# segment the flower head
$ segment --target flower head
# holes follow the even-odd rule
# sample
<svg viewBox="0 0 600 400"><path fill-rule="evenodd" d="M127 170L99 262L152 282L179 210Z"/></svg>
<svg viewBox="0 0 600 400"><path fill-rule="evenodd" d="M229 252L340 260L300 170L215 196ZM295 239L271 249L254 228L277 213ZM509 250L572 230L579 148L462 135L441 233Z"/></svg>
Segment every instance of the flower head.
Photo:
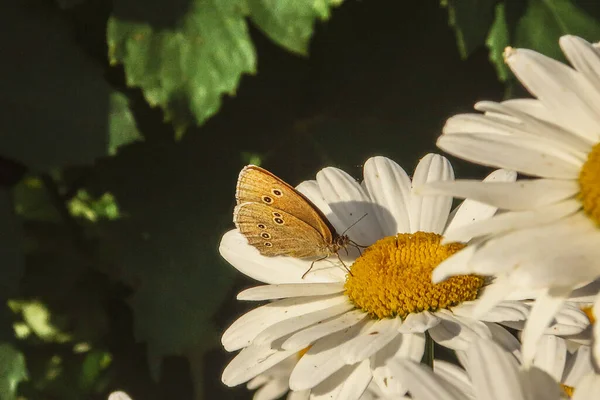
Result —
<svg viewBox="0 0 600 400"><path fill-rule="evenodd" d="M477 239L468 256L464 256L457 262L451 258L441 264L434 274L434 281L438 282L456 273L497 276L499 285L493 296L485 304L486 308L510 296L514 290L536 289L544 293L538 300L524 334L524 350L529 361L533 355L536 341L553 318L554 314L572 290L600 278L600 121L600 49L578 37L565 36L560 39L560 45L573 68L529 50L506 48L505 61L515 74L536 99L519 99L502 102L480 102L474 107L485 114L456 115L448 120L437 145L449 153L479 164L513 170L530 177L516 182L486 183L470 181L438 182L424 187L421 193L434 194L447 194L479 201L498 207L503 211L492 218L446 233L446 241L456 241L467 237Z"/></svg>
<svg viewBox="0 0 600 400"><path fill-rule="evenodd" d="M431 274L437 264L464 247L463 243L441 244L444 232L493 215L497 209L477 202L466 201L451 215L451 196L418 196L412 188L430 181L454 179L452 169L446 158L430 154L423 158L416 169L412 181L401 167L389 159L376 157L366 161L364 169L364 181L361 185L341 170L328 167L317 174L317 180L299 185L298 189L323 211L338 232L343 232L366 213L366 218L346 232L354 242L370 246L361 253L349 247L349 255L340 254L353 273L346 276L336 257L321 261L302 279L313 261L287 257L263 257L235 230L224 235L220 247L221 255L241 271L270 285L247 289L238 295L238 299L271 302L249 312L237 320L223 335L222 342L227 351L242 350L225 369L222 378L227 385L238 385L258 376L308 347L308 351L295 363L289 377L289 386L294 392L309 391L313 394L334 393L340 398L357 398L373 383L384 395L403 396L407 391L388 367L392 359L405 358L420 361L425 351L426 333L436 342L451 349L464 350L477 337L495 338L515 352L519 342L497 323L525 321L530 307L517 298L502 302L489 313L477 319L472 317L472 310L481 293L494 287L494 283L477 276L462 276L443 284L431 285ZM487 180L513 181L514 174L501 170L493 173Z"/></svg>

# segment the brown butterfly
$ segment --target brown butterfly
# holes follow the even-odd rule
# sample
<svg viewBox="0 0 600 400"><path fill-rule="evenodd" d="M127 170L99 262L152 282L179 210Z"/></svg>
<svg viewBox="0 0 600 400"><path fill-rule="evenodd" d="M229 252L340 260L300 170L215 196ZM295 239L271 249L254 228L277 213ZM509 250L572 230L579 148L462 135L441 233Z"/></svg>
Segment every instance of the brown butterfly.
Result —
<svg viewBox="0 0 600 400"><path fill-rule="evenodd" d="M267 256L289 256L298 258L319 257L304 274L303 278L312 268L314 263L335 254L339 256L338 251L353 242L345 235L339 235L323 213L307 198L291 186L265 169L250 164L241 170L236 189L237 206L234 211L234 222L239 231L247 238L248 242L259 250L260 254Z"/></svg>

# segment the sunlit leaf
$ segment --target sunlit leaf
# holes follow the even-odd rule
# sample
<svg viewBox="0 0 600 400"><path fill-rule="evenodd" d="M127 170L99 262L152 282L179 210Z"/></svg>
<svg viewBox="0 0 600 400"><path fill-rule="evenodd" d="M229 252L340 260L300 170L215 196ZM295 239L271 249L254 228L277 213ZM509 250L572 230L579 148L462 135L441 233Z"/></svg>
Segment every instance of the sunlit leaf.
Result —
<svg viewBox="0 0 600 400"><path fill-rule="evenodd" d="M19 383L28 377L25 360L22 354L11 345L7 343L2 343L0 346L0 400L16 400L16 390Z"/></svg>
<svg viewBox="0 0 600 400"><path fill-rule="evenodd" d="M505 82L510 73L510 70L504 62L503 54L504 50L509 44L509 33L505 13L505 7L504 3L499 3L496 7L494 22L487 37L486 44L489 50L489 58L496 69L499 81Z"/></svg>
<svg viewBox="0 0 600 400"><path fill-rule="evenodd" d="M190 0L185 4L172 7L170 2L163 0L155 3L154 7L163 3L166 14L174 13L170 8L177 8L179 13L158 20L136 0L116 0L115 5L115 14L110 18L107 30L110 60L114 64L120 63L124 65L128 86L141 87L148 103L163 108L165 118L174 122L177 135L181 136L190 122L201 124L217 112L221 105L223 94L235 95L242 75L256 73L256 54L249 35L246 17L250 17L259 28L274 41L289 50L305 55L316 20L326 20L330 15L330 8L342 0L300 0L294 1L258 0Z"/></svg>
<svg viewBox="0 0 600 400"><path fill-rule="evenodd" d="M269 0L247 0L249 5L251 19L270 39L289 50L303 55L307 53L308 44L313 32L315 21L318 19L324 21L330 17L331 7L341 4L343 0L297 0L291 1Z"/></svg>

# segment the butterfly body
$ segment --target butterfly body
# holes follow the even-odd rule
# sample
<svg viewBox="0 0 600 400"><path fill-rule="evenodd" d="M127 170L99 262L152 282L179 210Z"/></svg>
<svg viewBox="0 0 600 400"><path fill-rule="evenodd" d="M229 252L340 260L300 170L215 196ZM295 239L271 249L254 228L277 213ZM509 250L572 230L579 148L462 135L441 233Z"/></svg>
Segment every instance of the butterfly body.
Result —
<svg viewBox="0 0 600 400"><path fill-rule="evenodd" d="M234 222L239 231L245 236L250 244L258 249L261 254L267 256L289 256L299 258L317 257L324 258L335 254L349 243L349 238L345 235L339 235L323 213L307 198L291 186L268 171L256 166L250 165L243 168L240 173L236 189L237 206L234 211Z"/></svg>

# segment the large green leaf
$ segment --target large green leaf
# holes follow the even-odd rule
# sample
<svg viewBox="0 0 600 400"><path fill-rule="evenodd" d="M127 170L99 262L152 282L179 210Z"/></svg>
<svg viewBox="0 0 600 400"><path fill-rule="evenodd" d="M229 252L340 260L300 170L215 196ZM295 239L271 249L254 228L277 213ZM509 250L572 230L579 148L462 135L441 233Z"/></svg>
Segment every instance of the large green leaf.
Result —
<svg viewBox="0 0 600 400"><path fill-rule="evenodd" d="M139 138L133 120L127 117L127 102L110 87L105 79L103 67L90 58L77 44L63 15L50 7L45 0L0 2L0 23L7 33L0 36L0 46L5 54L10 54L10 62L0 63L0 107L5 111L0 121L0 153L22 163L35 170L46 170L71 164L90 164L98 157L114 153L116 147Z"/></svg>
<svg viewBox="0 0 600 400"><path fill-rule="evenodd" d="M28 375L23 355L11 345L7 343L2 343L0 346L0 400L12 400L16 399L16 390L19 383L27 378Z"/></svg>
<svg viewBox="0 0 600 400"><path fill-rule="evenodd" d="M107 34L111 63L123 63L128 85L141 87L148 102L153 106L161 106L165 111L165 118L173 119L180 132L188 121L188 110L192 113L197 123L201 123L220 109L222 93L234 94L243 73L254 73L256 65L255 54L249 35L245 19L248 11L244 0L195 0L175 28L158 30L146 22L124 20L114 16L109 19ZM169 8L169 2L164 1L164 6Z"/></svg>
<svg viewBox="0 0 600 400"><path fill-rule="evenodd" d="M447 7L448 11L449 23L454 29L456 33L458 50L462 58L466 58L476 49L484 44L494 17L494 6L497 0L443 0L442 5Z"/></svg>
<svg viewBox="0 0 600 400"><path fill-rule="evenodd" d="M291 1L269 0L247 0L250 7L250 15L253 22L257 24L260 29L275 42L289 50L303 55L307 53L308 44L313 32L313 28L316 19L327 20L330 16L330 10L332 6L338 5L344 0L299 0Z"/></svg>
<svg viewBox="0 0 600 400"><path fill-rule="evenodd" d="M315 21L328 19L331 6L338 4L342 0L303 0L287 1L265 0L190 0L186 7L178 7L180 13L175 17L166 17L159 21L135 0L116 0L115 13L109 20L107 32L110 59L113 64L122 63L125 69L127 84L141 88L148 102L163 109L165 118L174 122L177 135L181 136L191 119L200 125L219 110L223 94L234 95L243 74L254 74L256 70L256 54L249 34L246 17L250 17L263 32L274 41L292 52L305 54ZM171 2L163 0L156 3L169 9Z"/></svg>

